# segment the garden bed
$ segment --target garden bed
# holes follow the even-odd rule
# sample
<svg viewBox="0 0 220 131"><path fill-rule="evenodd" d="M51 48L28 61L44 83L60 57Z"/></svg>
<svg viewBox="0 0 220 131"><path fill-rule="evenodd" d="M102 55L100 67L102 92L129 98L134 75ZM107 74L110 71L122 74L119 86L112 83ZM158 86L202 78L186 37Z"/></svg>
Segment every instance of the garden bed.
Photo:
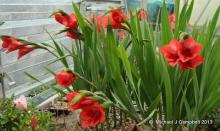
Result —
<svg viewBox="0 0 220 131"><path fill-rule="evenodd" d="M93 128L83 129L80 125L79 112L81 111L74 111L68 110L67 106L65 101L58 99L58 100L51 104L46 110L51 112L53 113L52 120L54 124L55 129L59 131L102 131L128 131L134 128L135 122L136 121L134 121L128 117L126 117L124 113L120 112L120 110L116 109L111 109L111 111L109 113L108 121L97 126ZM116 117L114 117L114 113L116 113Z"/></svg>

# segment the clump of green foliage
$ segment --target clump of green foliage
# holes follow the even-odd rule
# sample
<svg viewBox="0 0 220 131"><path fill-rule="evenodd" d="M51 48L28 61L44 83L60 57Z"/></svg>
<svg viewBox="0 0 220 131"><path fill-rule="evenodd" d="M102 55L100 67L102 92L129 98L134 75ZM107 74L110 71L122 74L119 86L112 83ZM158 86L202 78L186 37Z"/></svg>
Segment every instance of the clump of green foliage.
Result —
<svg viewBox="0 0 220 131"><path fill-rule="evenodd" d="M32 129L32 122L31 120L33 116L36 118L36 127L34 130L36 131L51 131L55 130L51 127L52 123L50 119L51 117L51 113L47 112L41 112L37 110L36 109L33 105L29 105L28 107L28 111L22 111L16 108L12 98L6 98L4 99L0 99L0 131L30 131L34 129Z"/></svg>

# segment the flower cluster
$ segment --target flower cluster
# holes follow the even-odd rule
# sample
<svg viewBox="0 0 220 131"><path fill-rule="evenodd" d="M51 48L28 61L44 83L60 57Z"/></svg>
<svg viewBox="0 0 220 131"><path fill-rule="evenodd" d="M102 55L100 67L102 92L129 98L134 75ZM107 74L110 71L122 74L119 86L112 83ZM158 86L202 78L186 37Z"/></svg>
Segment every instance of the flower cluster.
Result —
<svg viewBox="0 0 220 131"><path fill-rule="evenodd" d="M170 65L173 67L179 64L181 70L190 69L192 69L196 67L202 63L204 59L200 54L203 48L200 44L195 41L192 37L189 37L183 40L179 41L175 40L177 39L172 39L169 44L161 47L160 50L163 55Z"/></svg>
<svg viewBox="0 0 220 131"><path fill-rule="evenodd" d="M2 47L6 49L7 49L7 53L8 53L18 50L18 59L22 58L23 56L27 54L33 50L34 50L34 47L27 45L19 41L15 38L11 36L2 36L1 38L3 42Z"/></svg>
<svg viewBox="0 0 220 131"><path fill-rule="evenodd" d="M76 92L72 92L66 95L66 96L68 103L67 102L69 109L74 110L82 109L82 112L80 113L81 125L84 128L96 126L98 124L105 121L106 117L105 116L105 111L100 105L100 104L93 100L86 97L82 97L76 104L72 105L72 103L73 99L79 94ZM76 79L76 78L75 74L70 71L66 71L64 70L58 73L57 73L55 77L56 83L62 87L67 87L74 83L74 82Z"/></svg>
<svg viewBox="0 0 220 131"><path fill-rule="evenodd" d="M66 95L66 96L68 103L68 107L72 110L76 110L80 109L82 110L80 114L81 124L82 127L85 128L89 127L93 127L100 123L104 122L106 118L105 113L105 111L101 105L93 100L86 97L82 97L76 104L72 105L72 102L75 97L80 93L77 92L73 92Z"/></svg>
<svg viewBox="0 0 220 131"><path fill-rule="evenodd" d="M78 21L75 13L73 13L69 15L66 13L62 11L58 12L54 14L56 21L65 26L66 28L66 32L67 30L66 36L71 38L74 39L80 39L80 36L76 34L78 26Z"/></svg>
<svg viewBox="0 0 220 131"><path fill-rule="evenodd" d="M120 9L113 9L108 15L102 16L94 16L94 18L93 19L97 27L99 32L100 32L102 27L107 28L109 27L113 29L122 29L123 27L123 25L122 25L127 19L127 17L125 13Z"/></svg>

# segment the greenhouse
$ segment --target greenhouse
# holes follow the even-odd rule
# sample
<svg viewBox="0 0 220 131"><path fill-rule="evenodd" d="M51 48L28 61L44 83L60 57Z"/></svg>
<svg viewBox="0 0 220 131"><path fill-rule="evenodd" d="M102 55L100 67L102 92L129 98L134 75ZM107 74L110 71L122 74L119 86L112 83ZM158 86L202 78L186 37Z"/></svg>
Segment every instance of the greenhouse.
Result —
<svg viewBox="0 0 220 131"><path fill-rule="evenodd" d="M0 0L0 131L220 131L220 0L215 0Z"/></svg>

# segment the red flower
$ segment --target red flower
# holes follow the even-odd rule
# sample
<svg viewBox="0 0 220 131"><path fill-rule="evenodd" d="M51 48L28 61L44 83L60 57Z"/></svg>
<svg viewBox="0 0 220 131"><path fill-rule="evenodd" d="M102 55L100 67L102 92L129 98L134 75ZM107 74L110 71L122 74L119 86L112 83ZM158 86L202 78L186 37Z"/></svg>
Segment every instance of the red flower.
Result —
<svg viewBox="0 0 220 131"><path fill-rule="evenodd" d="M171 14L169 17L169 21L172 22L176 23L175 22L176 16L175 14Z"/></svg>
<svg viewBox="0 0 220 131"><path fill-rule="evenodd" d="M94 16L93 19L98 29L98 32L101 32L101 28L103 27L107 27L108 23L108 16Z"/></svg>
<svg viewBox="0 0 220 131"><path fill-rule="evenodd" d="M93 127L100 123L104 122L106 118L105 114L105 110L97 103L94 103L93 105L85 107L84 109L83 107L81 114L80 112L81 125L83 128L92 127Z"/></svg>
<svg viewBox="0 0 220 131"><path fill-rule="evenodd" d="M58 85L60 85L62 87L66 87L72 84L73 84L73 83L76 79L75 73L74 75L72 72L68 71L63 71L59 72L57 75L56 73L55 79Z"/></svg>
<svg viewBox="0 0 220 131"><path fill-rule="evenodd" d="M33 47L25 46L21 48L20 48L18 52L18 58L16 59L19 59L30 52L34 50L34 48Z"/></svg>
<svg viewBox="0 0 220 131"><path fill-rule="evenodd" d="M141 9L138 13L138 16L139 20L143 20L146 19L148 15L146 11L142 10Z"/></svg>
<svg viewBox="0 0 220 131"><path fill-rule="evenodd" d="M108 16L104 16L102 20L103 26L106 28L118 29L122 29L123 28L122 23L118 23L113 20L111 16L107 15Z"/></svg>
<svg viewBox="0 0 220 131"><path fill-rule="evenodd" d="M19 59L33 50L34 48L30 46L28 46L23 43L19 41L15 38L10 36L2 36L2 40L3 42L2 47L7 49L7 53L9 53L15 51L15 50L19 50L18 53L18 59Z"/></svg>
<svg viewBox="0 0 220 131"><path fill-rule="evenodd" d="M7 36L3 36L2 39L3 42L2 47L7 49L8 50L7 53L17 50L23 47L24 45L24 44L18 41L13 37Z"/></svg>
<svg viewBox="0 0 220 131"><path fill-rule="evenodd" d="M95 103L95 101L91 99L85 98L87 97L82 97L76 104L72 105L71 104L72 100L79 94L77 92L73 92L66 95L67 100L67 104L70 109L75 110L87 107Z"/></svg>
<svg viewBox="0 0 220 131"><path fill-rule="evenodd" d="M125 22L127 18L125 14L124 14L122 10L118 9L115 9L111 11L110 15L104 16L102 19L103 26L106 28L111 27L113 29L119 29L123 28L122 23L123 23Z"/></svg>
<svg viewBox="0 0 220 131"><path fill-rule="evenodd" d="M73 13L70 15L69 15L65 13L61 13L59 12L54 15L56 20L57 21L62 24L68 28L73 29L77 29L78 25L78 23L76 15Z"/></svg>
<svg viewBox="0 0 220 131"><path fill-rule="evenodd" d="M196 67L201 64L204 60L204 59L200 54L202 50L203 47L194 40L194 39L190 37L186 39L181 41L180 42L175 40L176 39L171 40L171 41L169 45L166 45L160 48L160 50L163 55L170 65L174 67L177 63L178 64L180 65L180 69L183 70L188 69L192 69Z"/></svg>
<svg viewBox="0 0 220 131"><path fill-rule="evenodd" d="M179 46L179 50L178 54L180 58L180 60L183 62L187 62L185 61L191 60L198 56L198 54L200 54L203 48L200 44L196 42L193 38L190 37L186 39L181 41L180 44L182 46Z"/></svg>
<svg viewBox="0 0 220 131"><path fill-rule="evenodd" d="M32 131L36 131L35 130L37 126L37 120L35 116L32 116L31 121L31 123Z"/></svg>
<svg viewBox="0 0 220 131"><path fill-rule="evenodd" d="M125 37L125 32L123 31L119 31L118 33L118 37L122 39L126 38Z"/></svg>
<svg viewBox="0 0 220 131"><path fill-rule="evenodd" d="M174 40L171 40L169 44L164 46L160 48L161 53L163 54L165 58L172 67L173 67L178 63L179 59L178 51L179 43L176 39L172 39Z"/></svg>
<svg viewBox="0 0 220 131"><path fill-rule="evenodd" d="M79 36L73 32L71 31L67 31L66 36L72 38L73 39L77 39L75 40L80 39L80 36Z"/></svg>
<svg viewBox="0 0 220 131"><path fill-rule="evenodd" d="M202 63L204 60L205 59L201 56L199 55L194 58L185 62L180 61L182 60L179 61L180 69L183 70L188 69L192 69L196 67L201 64L202 64Z"/></svg>
<svg viewBox="0 0 220 131"><path fill-rule="evenodd" d="M73 105L71 105L71 104L73 100L78 94L78 92L73 92L66 95L67 100L67 104L69 108L73 110L82 109L82 112L80 114L81 124L83 128L91 127L95 126L100 123L105 121L106 117L105 114L105 110L96 102L92 99L90 99L84 96L80 99Z"/></svg>
<svg viewBox="0 0 220 131"><path fill-rule="evenodd" d="M169 16L169 21L171 29L174 30L175 28L176 15L174 14L173 14Z"/></svg>
<svg viewBox="0 0 220 131"><path fill-rule="evenodd" d="M125 14L121 11L123 10L117 9L113 9L115 10L112 10L110 14L105 16L94 16L93 21L94 19L94 21L97 26L99 33L101 30L102 25L104 28L108 28L109 27L113 29L119 29L123 28L122 23L124 23L125 22L127 18Z"/></svg>
<svg viewBox="0 0 220 131"><path fill-rule="evenodd" d="M121 23L125 22L126 18L126 16L121 9L113 9L111 12L111 16L113 20L117 23Z"/></svg>
<svg viewBox="0 0 220 131"><path fill-rule="evenodd" d="M173 32L175 28L176 18L176 14L174 13L170 15L169 18L169 19L170 26L172 30ZM188 24L188 28L191 28L193 26L190 24Z"/></svg>

